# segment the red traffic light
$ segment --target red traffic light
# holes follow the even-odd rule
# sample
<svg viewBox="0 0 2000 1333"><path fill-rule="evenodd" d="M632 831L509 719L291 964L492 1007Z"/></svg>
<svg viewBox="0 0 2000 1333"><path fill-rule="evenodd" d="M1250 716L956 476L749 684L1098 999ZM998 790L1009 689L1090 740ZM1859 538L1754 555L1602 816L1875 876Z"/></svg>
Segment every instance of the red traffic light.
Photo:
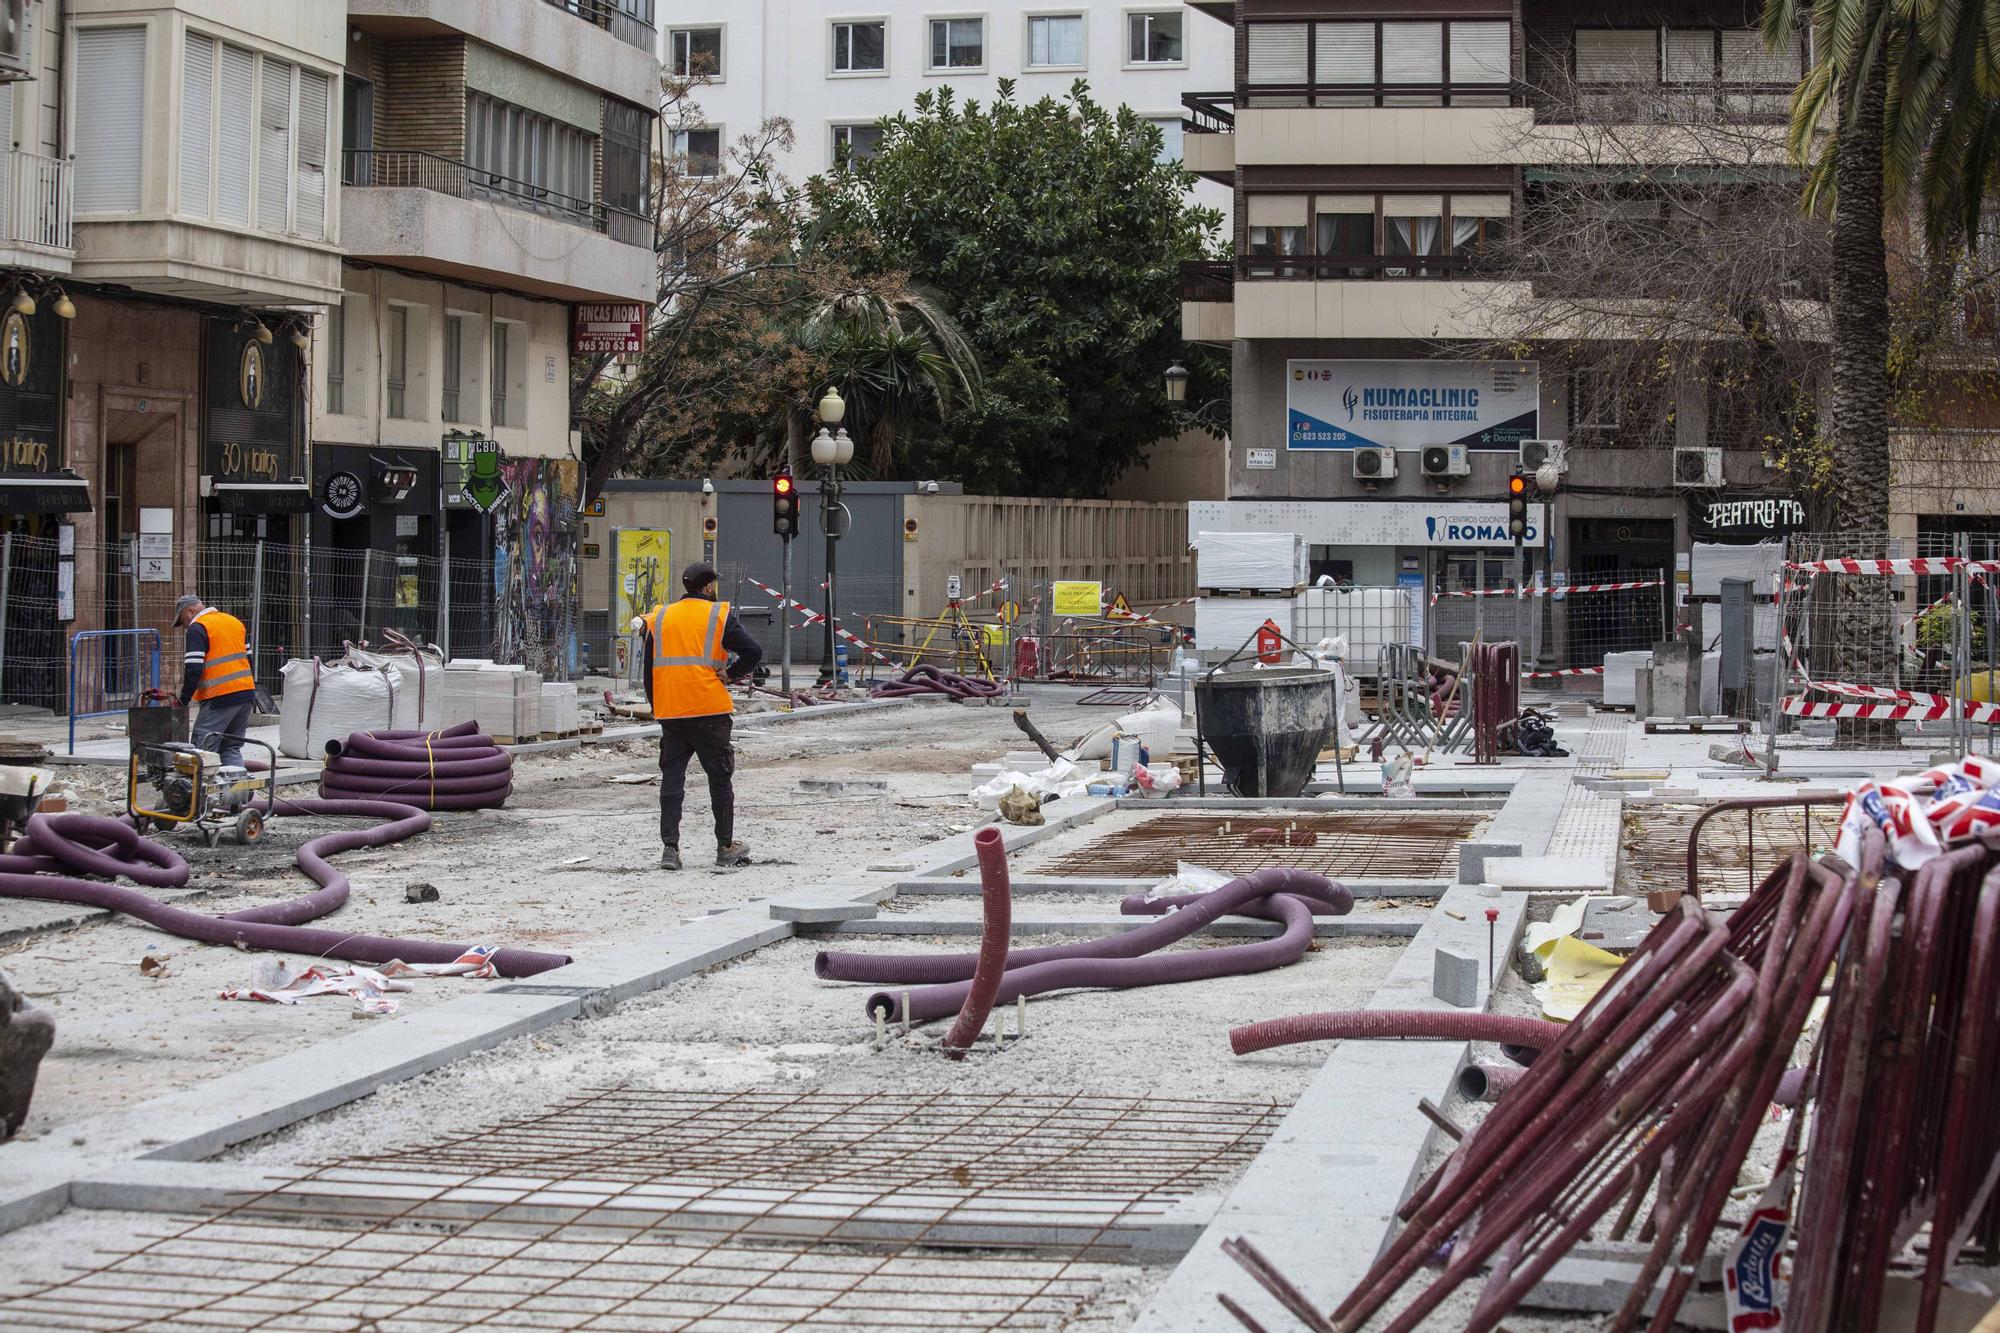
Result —
<svg viewBox="0 0 2000 1333"><path fill-rule="evenodd" d="M775 495L782 496L791 494L794 488L794 479L788 474L781 474L774 479L773 485Z"/></svg>
<svg viewBox="0 0 2000 1333"><path fill-rule="evenodd" d="M1509 487L1510 495L1518 496L1525 495L1527 488L1527 478L1522 474L1517 473L1511 475L1509 479Z"/></svg>

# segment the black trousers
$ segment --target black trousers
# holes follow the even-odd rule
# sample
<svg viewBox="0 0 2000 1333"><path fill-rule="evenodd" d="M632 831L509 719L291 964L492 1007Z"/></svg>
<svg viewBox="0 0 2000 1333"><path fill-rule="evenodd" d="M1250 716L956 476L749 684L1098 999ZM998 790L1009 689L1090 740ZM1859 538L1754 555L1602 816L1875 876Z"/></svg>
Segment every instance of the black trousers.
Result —
<svg viewBox="0 0 2000 1333"><path fill-rule="evenodd" d="M243 761L243 739L250 727L256 699L254 690L242 690L203 702L192 730L194 744L217 753L225 765L241 765Z"/></svg>
<svg viewBox="0 0 2000 1333"><path fill-rule="evenodd" d="M732 715L722 714L713 716L662 720L660 808L660 830L663 846L678 849L689 759L698 758L707 777L719 849L733 842L733 788L734 754L731 742Z"/></svg>

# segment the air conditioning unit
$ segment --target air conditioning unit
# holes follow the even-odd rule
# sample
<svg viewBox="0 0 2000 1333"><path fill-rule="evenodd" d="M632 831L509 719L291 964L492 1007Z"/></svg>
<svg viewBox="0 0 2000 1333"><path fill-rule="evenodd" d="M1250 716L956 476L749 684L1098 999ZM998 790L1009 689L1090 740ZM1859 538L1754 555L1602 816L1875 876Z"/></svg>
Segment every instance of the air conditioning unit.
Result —
<svg viewBox="0 0 2000 1333"><path fill-rule="evenodd" d="M1352 471L1355 478L1366 481L1379 481L1393 479L1397 474L1396 457L1394 449L1378 447L1362 447L1354 450L1352 456Z"/></svg>
<svg viewBox="0 0 2000 1333"><path fill-rule="evenodd" d="M1520 471L1532 474L1551 464L1560 472L1567 470L1566 450L1563 442L1558 440L1523 440L1519 447Z"/></svg>
<svg viewBox="0 0 2000 1333"><path fill-rule="evenodd" d="M1678 488L1692 489L1701 488L1719 488L1723 483L1723 450L1715 447L1676 447L1674 451L1674 485Z"/></svg>
<svg viewBox="0 0 2000 1333"><path fill-rule="evenodd" d="M0 0L0 82L30 79L34 77L33 27L33 0Z"/></svg>
<svg viewBox="0 0 2000 1333"><path fill-rule="evenodd" d="M1438 479L1470 475L1471 467L1466 446L1428 446L1421 451L1421 471L1425 477Z"/></svg>

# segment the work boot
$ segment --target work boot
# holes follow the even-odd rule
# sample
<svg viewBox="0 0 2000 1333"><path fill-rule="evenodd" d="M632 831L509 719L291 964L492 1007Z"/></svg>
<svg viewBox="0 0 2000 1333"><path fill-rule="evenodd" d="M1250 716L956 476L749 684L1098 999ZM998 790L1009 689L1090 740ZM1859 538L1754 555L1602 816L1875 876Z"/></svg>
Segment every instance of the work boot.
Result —
<svg viewBox="0 0 2000 1333"><path fill-rule="evenodd" d="M750 863L749 846L741 841L735 841L719 848L716 858L716 866L728 868L743 866Z"/></svg>
<svg viewBox="0 0 2000 1333"><path fill-rule="evenodd" d="M672 847L666 847L660 860L659 867L664 870L679 871L682 867L682 860L678 848Z"/></svg>

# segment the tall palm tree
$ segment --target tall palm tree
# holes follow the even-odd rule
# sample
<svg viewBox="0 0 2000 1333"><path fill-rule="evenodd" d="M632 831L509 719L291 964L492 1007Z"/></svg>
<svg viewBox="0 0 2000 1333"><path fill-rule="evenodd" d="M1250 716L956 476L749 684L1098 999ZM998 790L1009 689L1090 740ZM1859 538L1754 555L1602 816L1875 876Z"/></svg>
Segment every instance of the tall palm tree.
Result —
<svg viewBox="0 0 2000 1333"><path fill-rule="evenodd" d="M1787 40L1809 13L1815 61L1795 95L1789 142L1795 159L1811 166L1805 203L1832 207L1831 366L1828 409L1833 526L1856 541L1874 544L1888 531L1891 324L1885 228L1892 214L1915 213L1934 243L1952 234L1969 235L1962 218L1977 216L2000 153L1992 128L1995 73L1993 34L2000 31L2000 5L1983 0L1765 0L1764 34L1774 46ZM1894 647L1877 632L1879 618L1858 603L1869 598L1843 579L1850 631L1840 637L1867 659L1849 662L1870 681L1889 681ZM1842 738L1854 744L1883 740L1868 723L1842 726Z"/></svg>
<svg viewBox="0 0 2000 1333"><path fill-rule="evenodd" d="M867 447L867 468L879 477L893 470L897 439L926 408L940 413L976 400L983 382L977 354L955 321L928 294L915 287L892 283L878 286L845 288L822 299L808 311L797 332L798 345L826 361L830 378L848 404L849 415Z"/></svg>

